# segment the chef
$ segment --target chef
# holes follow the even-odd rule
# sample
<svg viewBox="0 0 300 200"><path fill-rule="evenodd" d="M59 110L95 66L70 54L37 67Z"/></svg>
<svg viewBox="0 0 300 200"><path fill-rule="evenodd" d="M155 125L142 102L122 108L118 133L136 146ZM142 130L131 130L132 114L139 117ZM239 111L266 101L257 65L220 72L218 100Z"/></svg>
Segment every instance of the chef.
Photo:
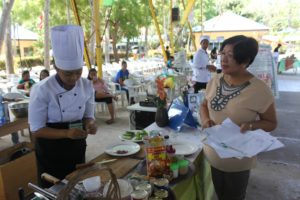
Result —
<svg viewBox="0 0 300 200"><path fill-rule="evenodd" d="M207 49L209 45L209 36L204 35L200 37L200 43L201 47L196 53L194 57L193 67L193 74L192 81L194 81L195 82L194 87L194 92L198 94L198 91L202 89L206 89L206 85L207 83L210 79L210 72L215 71L216 67L212 65L209 64L209 56L207 52Z"/></svg>
<svg viewBox="0 0 300 200"><path fill-rule="evenodd" d="M38 169L38 173L39 185L43 187L50 187L48 183L39 179L42 173L46 172L62 180L68 174L75 170L76 164L85 163L86 138L88 134L95 134L97 129L94 123L94 90L90 81L84 78L81 78L83 62L84 39L82 27L73 25L64 25L51 28L51 36L53 53L55 64L56 74L34 85L31 92L29 107L29 121L30 129L36 141L35 144Z"/></svg>

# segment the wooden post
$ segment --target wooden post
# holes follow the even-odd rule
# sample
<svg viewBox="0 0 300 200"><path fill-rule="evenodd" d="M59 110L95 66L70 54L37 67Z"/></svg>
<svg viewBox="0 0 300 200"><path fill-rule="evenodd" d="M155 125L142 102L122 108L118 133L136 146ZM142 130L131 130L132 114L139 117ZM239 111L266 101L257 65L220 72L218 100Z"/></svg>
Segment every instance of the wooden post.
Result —
<svg viewBox="0 0 300 200"><path fill-rule="evenodd" d="M73 11L75 18L76 23L80 26L81 26L81 23L80 18L78 12L76 1L77 0L70 0L71 4L71 7ZM90 62L88 50L87 45L85 39L84 42L84 56L86 64L89 70L91 68L91 64Z"/></svg>
<svg viewBox="0 0 300 200"><path fill-rule="evenodd" d="M149 5L151 12L152 17L154 21L156 29L159 39L162 50L163 55L165 63L166 61L167 63L167 57L164 46L164 43L162 39L161 34L158 23L156 17L153 4L152 1L153 0L149 0Z"/></svg>

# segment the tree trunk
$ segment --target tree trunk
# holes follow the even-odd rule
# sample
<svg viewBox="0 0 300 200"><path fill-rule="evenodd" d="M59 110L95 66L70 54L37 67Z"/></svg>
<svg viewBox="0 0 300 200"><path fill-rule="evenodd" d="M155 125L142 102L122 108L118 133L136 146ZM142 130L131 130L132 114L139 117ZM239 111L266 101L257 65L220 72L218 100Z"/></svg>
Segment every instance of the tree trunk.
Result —
<svg viewBox="0 0 300 200"><path fill-rule="evenodd" d="M95 42L96 37L95 28L94 22L95 24L95 20L91 20L90 27L91 25L91 34L93 34L90 39L89 44L89 51L90 61L92 66L95 66L95 46L96 40ZM94 19L94 14L93 9L94 11L93 4L93 0L90 0L90 4L91 10L92 19Z"/></svg>
<svg viewBox="0 0 300 200"><path fill-rule="evenodd" d="M10 14L9 14L7 22L7 27L6 31L5 42L6 46L5 51L6 57L5 55L6 70L7 74L14 74L14 71L12 49L11 31L11 19Z"/></svg>
<svg viewBox="0 0 300 200"><path fill-rule="evenodd" d="M126 45L126 52L125 56L126 60L128 60L129 54L129 38L127 38Z"/></svg>
<svg viewBox="0 0 300 200"><path fill-rule="evenodd" d="M6 30L8 17L11 11L12 7L14 3L14 0L10 0L9 2L5 2L3 6L1 18L0 23L0 55L2 51L2 50L3 40L4 42L5 30Z"/></svg>
<svg viewBox="0 0 300 200"><path fill-rule="evenodd" d="M117 40L117 36L118 26L117 24L113 24L113 31L111 32L112 38L113 53L114 53L115 62L119 62L119 60L118 51L116 46Z"/></svg>
<svg viewBox="0 0 300 200"><path fill-rule="evenodd" d="M145 57L148 56L148 26L146 26L145 29L145 44L144 45Z"/></svg>
<svg viewBox="0 0 300 200"><path fill-rule="evenodd" d="M110 47L109 43L110 44L109 38L110 40L109 35L109 29L110 31L109 23L107 23L107 26L105 32L105 50L104 48L105 56L105 63L109 63L110 61L110 50L109 45ZM106 15L106 20L109 20L109 11L107 8Z"/></svg>
<svg viewBox="0 0 300 200"><path fill-rule="evenodd" d="M67 23L70 24L71 24L70 10L70 7L69 0L66 0L66 5L67 19Z"/></svg>
<svg viewBox="0 0 300 200"><path fill-rule="evenodd" d="M50 54L49 56L50 48L50 42L49 31L50 33L49 24L50 0L45 0L44 11L44 65L47 70L50 70Z"/></svg>

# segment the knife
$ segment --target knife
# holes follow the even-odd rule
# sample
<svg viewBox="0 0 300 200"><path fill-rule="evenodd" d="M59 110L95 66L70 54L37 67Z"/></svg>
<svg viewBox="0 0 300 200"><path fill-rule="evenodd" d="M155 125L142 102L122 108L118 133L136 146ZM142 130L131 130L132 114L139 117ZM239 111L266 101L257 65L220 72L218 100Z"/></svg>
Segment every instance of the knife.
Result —
<svg viewBox="0 0 300 200"><path fill-rule="evenodd" d="M57 194L67 185L68 181L65 179L61 180L47 173L43 173L41 176L41 178L53 184L54 185L50 187L49 190L55 194Z"/></svg>
<svg viewBox="0 0 300 200"><path fill-rule="evenodd" d="M58 195L60 191L66 187L68 183L68 180L64 179L63 180L59 180L59 179L49 174L45 173L44 172L41 176L41 178L53 184L55 184L46 190L56 195ZM77 184L76 184L70 194L72 196L76 199L77 198L81 196L83 191L82 191L81 187Z"/></svg>
<svg viewBox="0 0 300 200"><path fill-rule="evenodd" d="M80 169L92 166L95 164L103 164L116 161L118 159L111 159L107 160L103 160L98 162L90 162L82 164L78 164L76 165L76 169Z"/></svg>
<svg viewBox="0 0 300 200"><path fill-rule="evenodd" d="M48 190L43 189L36 185L31 183L28 183L28 187L34 190L35 191L36 191L42 194L48 198L52 199L56 199L58 197L54 194L51 194L53 193L46 191Z"/></svg>

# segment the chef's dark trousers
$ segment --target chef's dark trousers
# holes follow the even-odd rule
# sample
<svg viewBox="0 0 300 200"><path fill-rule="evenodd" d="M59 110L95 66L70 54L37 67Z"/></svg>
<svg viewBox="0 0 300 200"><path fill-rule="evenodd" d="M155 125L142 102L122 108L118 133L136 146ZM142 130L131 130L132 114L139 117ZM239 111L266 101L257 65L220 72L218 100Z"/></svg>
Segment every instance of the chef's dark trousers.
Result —
<svg viewBox="0 0 300 200"><path fill-rule="evenodd" d="M194 93L198 93L199 90L206 89L206 87L207 83L200 82L196 82L194 85Z"/></svg>
<svg viewBox="0 0 300 200"><path fill-rule="evenodd" d="M244 200L246 195L246 191L250 174L250 170L243 171L239 172L225 172L217 169L213 167L211 167L212 178L216 194L217 194L219 200Z"/></svg>
<svg viewBox="0 0 300 200"><path fill-rule="evenodd" d="M77 164L85 163L86 139L66 139L68 138L60 139L53 139L37 138L35 143L36 153L38 172L38 183L41 187L46 188L50 187L51 184L41 179L41 174L45 172L56 177L60 179L64 179L66 175L70 174L72 172L76 169ZM54 127L58 129L63 129L56 126Z"/></svg>

